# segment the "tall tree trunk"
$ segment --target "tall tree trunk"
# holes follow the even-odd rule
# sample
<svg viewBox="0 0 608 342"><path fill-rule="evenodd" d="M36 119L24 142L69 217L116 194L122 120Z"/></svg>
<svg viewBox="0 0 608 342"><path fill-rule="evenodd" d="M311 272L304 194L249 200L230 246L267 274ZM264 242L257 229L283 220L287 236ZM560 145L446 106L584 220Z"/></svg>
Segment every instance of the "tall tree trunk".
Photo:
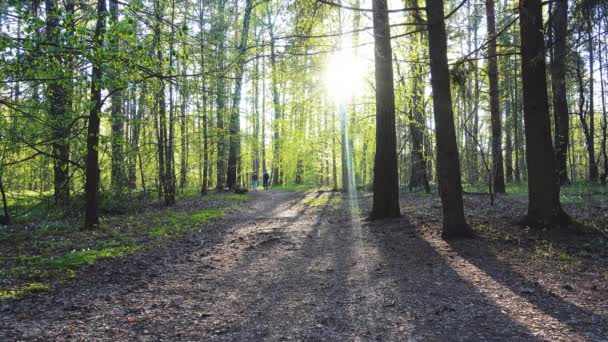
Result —
<svg viewBox="0 0 608 342"><path fill-rule="evenodd" d="M604 75L605 67L603 63L604 61L602 55L606 50L605 44L602 50L602 42L601 38L598 42L599 70L600 78L600 83L602 110L602 126L601 124L602 133L601 150L603 158L604 166L604 170L600 178L602 185L606 185L608 177L608 153L607 149L608 131L608 115L606 107L605 90ZM597 30L601 31L602 27Z"/></svg>
<svg viewBox="0 0 608 342"><path fill-rule="evenodd" d="M414 63L411 68L413 80L413 86L409 111L405 110L409 115L408 124L412 143L411 150L412 169L410 175L409 185L410 189L414 187L423 186L426 193L430 193L430 188L426 166L426 155L423 143L425 123L424 116L424 86L423 88L425 73L423 63ZM422 57L422 41L424 38L423 32L425 28L420 11L416 10L411 12L411 20L417 23L414 29L421 32L413 36L413 43L410 52L411 60L420 60ZM418 0L408 0L408 6L414 8L418 7Z"/></svg>
<svg viewBox="0 0 608 342"><path fill-rule="evenodd" d="M486 0L486 12L488 35L489 40L487 53L488 63L488 72L490 91L490 103L492 140L492 169L494 189L495 193L505 193L505 188L504 171L502 149L502 123L500 109L500 104L498 82L498 69L496 51L496 36L495 7L494 0Z"/></svg>
<svg viewBox="0 0 608 342"><path fill-rule="evenodd" d="M280 168L280 145L281 116L282 118L280 99L278 84L278 72L277 67L275 46L274 25L271 21L270 15L268 16L268 22L270 33L270 44L271 56L270 54L272 73L271 72L272 88L272 92L274 108L273 135L272 141L273 143L272 177L272 184L279 185L281 180L279 176Z"/></svg>
<svg viewBox="0 0 608 342"><path fill-rule="evenodd" d="M114 194L119 195L123 193L126 187L127 180L125 166L124 150L123 146L125 137L124 126L123 99L123 92L121 89L120 76L116 67L109 71L112 83L111 110L111 147L112 151L111 160L111 186ZM115 29L118 27L119 13L118 0L110 0L110 13L111 27ZM111 51L117 52L120 48L118 32L114 32L114 38L110 40L109 47Z"/></svg>
<svg viewBox="0 0 608 342"><path fill-rule="evenodd" d="M209 157L208 126L208 116L207 112L208 98L208 92L205 73L206 69L205 48L206 41L205 40L205 4L201 1L199 4L199 29L201 33L200 46L199 44L200 58L201 81L202 97L202 124L203 144L202 177L201 194L206 196L209 186L209 176L208 171L210 166Z"/></svg>
<svg viewBox="0 0 608 342"><path fill-rule="evenodd" d="M101 91L102 69L102 60L99 56L103 53L104 39L104 29L106 21L106 5L105 0L97 0L97 20L93 37L93 43L91 83L91 100L92 106L90 110L88 119L87 140L86 168L85 179L85 229L94 229L99 226L98 205L100 175L98 155L99 147L100 120L102 105Z"/></svg>
<svg viewBox="0 0 608 342"><path fill-rule="evenodd" d="M374 164L373 187L373 202L371 218L378 219L400 216L398 169L396 149L395 105L393 75L392 52L390 37L390 29L387 0L372 0L373 12L373 25L375 53L375 80L376 86L375 90L376 104L376 150Z"/></svg>
<svg viewBox="0 0 608 342"><path fill-rule="evenodd" d="M259 60L260 56L256 54L255 63L255 68L254 72L255 76L253 87L254 96L253 103L253 138L252 147L253 151L252 166L252 179L254 178L259 180L260 162L260 129L259 90L259 83L260 75ZM257 31L255 35L257 38Z"/></svg>
<svg viewBox="0 0 608 342"><path fill-rule="evenodd" d="M507 183L513 182L513 137L512 133L513 123L513 117L511 108L512 104L510 98L509 100L505 102L505 179ZM510 89L510 83L512 82L511 75L509 74L508 86ZM508 89L508 90L507 96L512 92Z"/></svg>
<svg viewBox="0 0 608 342"><path fill-rule="evenodd" d="M230 121L230 141L227 178L227 186L232 189L237 188L237 163L240 153L240 146L241 142L240 135L240 108L242 81L246 59L246 52L249 33L250 20L252 9L252 0L247 0L245 10L241 35L241 39L238 48L238 54L236 63L235 84Z"/></svg>
<svg viewBox="0 0 608 342"><path fill-rule="evenodd" d="M462 193L461 176L456 138L450 86L450 82L447 55L447 37L445 28L443 0L426 0L426 9L428 21L428 33L429 53L431 64L431 82L433 94L433 104L436 130L437 168L437 177L442 204L443 218L443 228L442 235L444 239L465 237L472 236L471 231L465 220Z"/></svg>
<svg viewBox="0 0 608 342"><path fill-rule="evenodd" d="M522 222L523 224L531 226L550 226L558 224L566 224L570 221L568 215L562 210L559 197L560 189L555 156L551 140L547 87L545 57L545 48L543 32L542 9L541 0L528 0L519 4L522 66L522 73L526 150L526 156L528 168L528 192L529 196L528 211Z"/></svg>
<svg viewBox="0 0 608 342"><path fill-rule="evenodd" d="M551 75L553 98L555 132L554 137L559 180L561 185L569 183L567 166L569 134L569 119L566 88L566 58L567 48L566 44L567 32L567 22L568 0L558 0L556 5L552 23L555 40L553 46L553 58L551 66Z"/></svg>
<svg viewBox="0 0 608 342"><path fill-rule="evenodd" d="M594 99L594 56L593 33L592 13L590 13L587 18L588 34L589 64L589 91L590 95L589 98L589 137L588 142L589 164L589 181L594 183L598 181L598 167L595 155L595 122Z"/></svg>
<svg viewBox="0 0 608 342"><path fill-rule="evenodd" d="M220 22L215 30L219 30L218 35L217 58L216 62L218 66L216 70L220 76L217 85L216 103L217 117L217 172L216 176L217 182L216 186L218 191L222 192L226 186L226 176L227 170L226 159L227 149L225 129L224 118L226 110L226 101L225 97L226 89L225 63L226 55L226 42L227 29L225 6L226 0L220 0L218 6L217 15L220 16Z"/></svg>
<svg viewBox="0 0 608 342"><path fill-rule="evenodd" d="M53 141L52 146L55 157L53 161L54 183L54 195L55 203L62 206L67 204L70 198L69 175L70 170L69 166L70 150L69 138L70 134L70 117L71 107L68 102L69 98L69 91L66 86L66 81L62 80L65 74L64 69L68 69L72 66L62 59L60 53L60 49L56 49L49 56L50 61L53 65L53 70L62 70L53 78L57 79L49 82L47 89L47 100L49 108L49 115L53 124ZM45 0L46 20L46 40L59 47L61 43L60 38L60 18L62 15L55 1L49 0ZM72 13L67 15L73 15L73 7L71 7Z"/></svg>

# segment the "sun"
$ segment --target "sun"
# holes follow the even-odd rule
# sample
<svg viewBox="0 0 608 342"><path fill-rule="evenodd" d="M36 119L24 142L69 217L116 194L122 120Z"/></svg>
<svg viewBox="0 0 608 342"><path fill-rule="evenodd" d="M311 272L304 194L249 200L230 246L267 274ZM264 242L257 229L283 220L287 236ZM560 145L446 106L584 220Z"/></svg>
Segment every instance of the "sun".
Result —
<svg viewBox="0 0 608 342"><path fill-rule="evenodd" d="M344 104L350 100L350 98L359 94L362 88L363 82L362 83L363 69L362 64L356 59L351 51L342 49L332 54L329 58L324 72L325 78L325 83L329 97L338 104Z"/></svg>

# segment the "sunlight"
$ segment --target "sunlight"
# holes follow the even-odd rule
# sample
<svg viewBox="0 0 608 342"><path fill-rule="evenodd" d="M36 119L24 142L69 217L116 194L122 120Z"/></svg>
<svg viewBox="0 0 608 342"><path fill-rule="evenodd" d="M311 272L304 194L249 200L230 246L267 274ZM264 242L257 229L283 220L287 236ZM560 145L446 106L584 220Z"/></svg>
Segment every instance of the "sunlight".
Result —
<svg viewBox="0 0 608 342"><path fill-rule="evenodd" d="M325 84L329 98L337 104L345 104L352 97L361 93L363 86L363 78L364 68L360 61L354 57L352 51L342 49L331 55L324 71Z"/></svg>

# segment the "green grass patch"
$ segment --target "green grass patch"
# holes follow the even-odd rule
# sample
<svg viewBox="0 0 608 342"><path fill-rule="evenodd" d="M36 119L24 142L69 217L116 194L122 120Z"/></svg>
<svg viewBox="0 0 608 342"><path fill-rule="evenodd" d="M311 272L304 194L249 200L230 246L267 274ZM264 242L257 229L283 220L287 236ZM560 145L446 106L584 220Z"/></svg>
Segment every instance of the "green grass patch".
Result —
<svg viewBox="0 0 608 342"><path fill-rule="evenodd" d="M211 220L225 216L225 210L221 208L210 208L199 211L191 212L182 212L166 211L165 214L154 220L152 224L153 228L148 233L149 236L155 239L174 239L185 235L189 233L193 233L199 230L201 225Z"/></svg>
<svg viewBox="0 0 608 342"><path fill-rule="evenodd" d="M298 184L284 184L286 185L271 186L270 189L272 190L276 190L292 192L308 191L310 190L317 189L318 187L314 185Z"/></svg>
<svg viewBox="0 0 608 342"><path fill-rule="evenodd" d="M48 288L46 284L53 280L65 281L76 277L78 270L101 260L125 256L144 250L163 247L167 240L174 240L200 231L210 221L223 217L227 211L250 199L250 196L230 193L215 194L203 197L193 191L182 195L192 196L194 201L163 210L147 209L142 205L137 209L133 205L140 205L143 197L125 205L126 210L121 209L119 201L106 199L107 209L101 219L101 226L95 230L81 230L81 217L56 219L37 219L32 223L4 227L0 227L0 277L4 286L0 290L0 298L15 298L25 296L29 293Z"/></svg>
<svg viewBox="0 0 608 342"><path fill-rule="evenodd" d="M4 300L16 298L21 297L28 294L47 291L49 288L49 284L37 283L32 283L24 286L20 288L11 290L4 290L0 289L0 299Z"/></svg>
<svg viewBox="0 0 608 342"><path fill-rule="evenodd" d="M319 196L310 194L312 195L307 196L302 202L310 207L318 207L325 206L331 204L336 204L340 202L341 198L329 195L323 195Z"/></svg>

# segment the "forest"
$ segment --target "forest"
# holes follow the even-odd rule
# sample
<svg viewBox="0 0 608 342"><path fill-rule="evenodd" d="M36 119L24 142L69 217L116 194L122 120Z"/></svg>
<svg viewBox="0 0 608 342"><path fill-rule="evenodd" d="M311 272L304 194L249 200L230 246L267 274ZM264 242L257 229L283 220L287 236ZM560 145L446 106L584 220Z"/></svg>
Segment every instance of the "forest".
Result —
<svg viewBox="0 0 608 342"><path fill-rule="evenodd" d="M143 336L173 340L483 340L536 340L591 341L608 339L608 200L606 190L608 178L608 2L599 0L0 0L0 340L87 340L101 337L137 341Z"/></svg>

